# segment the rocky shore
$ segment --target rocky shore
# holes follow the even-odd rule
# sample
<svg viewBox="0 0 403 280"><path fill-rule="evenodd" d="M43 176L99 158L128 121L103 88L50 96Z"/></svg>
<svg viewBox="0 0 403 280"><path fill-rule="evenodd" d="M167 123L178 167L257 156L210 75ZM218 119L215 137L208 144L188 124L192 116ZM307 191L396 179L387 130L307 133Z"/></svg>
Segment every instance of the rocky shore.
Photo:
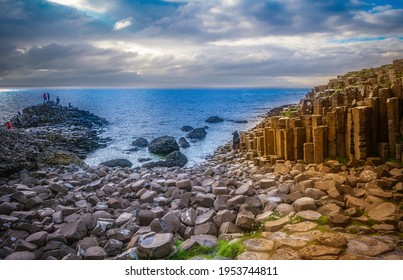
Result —
<svg viewBox="0 0 403 280"><path fill-rule="evenodd" d="M75 108L62 107L53 102L46 103L28 107L10 120L13 124L14 128L10 131L0 128L0 177L25 169L29 170L43 166L66 164L72 163L82 165L82 161L89 152L105 145L108 139L101 139L99 135L100 129L107 124L107 121L86 111Z"/></svg>
<svg viewBox="0 0 403 280"><path fill-rule="evenodd" d="M151 259L188 258L197 259L222 258L254 260L259 259L403 259L403 217L402 213L403 179L403 168L400 160L376 156L357 159L357 153L365 148L359 142L349 157L325 157L320 161L305 161L298 152L306 146L307 140L293 142L292 151L296 151L296 158L287 158L291 153L269 153L271 140L266 130L280 131L278 151L287 151L287 146L283 140L288 128L273 127L273 118L285 126L296 121L292 119L299 116L308 103L302 100L300 104L279 109L280 117L275 117L273 112L256 128L242 135L240 145L235 152L229 144L220 148L202 164L191 167L107 167L102 165L94 167L74 164L42 167L30 172L22 168L17 172L0 180L0 259ZM353 125L352 138L362 139L359 125ZM305 127L308 131L318 131L311 124ZM325 118L323 124L332 127ZM314 91L319 99L324 96ZM322 142L315 141L316 147Z"/></svg>

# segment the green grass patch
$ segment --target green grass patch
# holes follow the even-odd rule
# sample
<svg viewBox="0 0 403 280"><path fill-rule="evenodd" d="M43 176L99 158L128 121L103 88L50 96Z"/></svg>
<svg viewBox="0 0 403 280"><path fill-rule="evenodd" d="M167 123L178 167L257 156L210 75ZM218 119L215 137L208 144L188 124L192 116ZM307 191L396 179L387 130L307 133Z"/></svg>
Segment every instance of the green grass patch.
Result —
<svg viewBox="0 0 403 280"><path fill-rule="evenodd" d="M328 217L329 216L324 215L323 214L320 218L315 221L319 226L321 226L330 225L331 223Z"/></svg>
<svg viewBox="0 0 403 280"><path fill-rule="evenodd" d="M290 221L291 224L296 224L304 221L304 220L301 216L295 215L297 216L292 217Z"/></svg>
<svg viewBox="0 0 403 280"><path fill-rule="evenodd" d="M191 249L186 251L180 250L179 246L182 243L176 243L177 248L179 252L170 258L172 260L184 260L191 259L196 256L201 257L206 259L221 258L234 259L240 254L246 250L243 244L243 241L250 238L256 238L254 237L246 236L236 241L231 243L227 241L221 240L218 241L216 246L212 248L205 246L197 245Z"/></svg>
<svg viewBox="0 0 403 280"><path fill-rule="evenodd" d="M339 163L346 164L349 162L348 158L344 157L340 157L332 156L333 157L329 157L325 159L325 162L331 160L335 160L339 162Z"/></svg>

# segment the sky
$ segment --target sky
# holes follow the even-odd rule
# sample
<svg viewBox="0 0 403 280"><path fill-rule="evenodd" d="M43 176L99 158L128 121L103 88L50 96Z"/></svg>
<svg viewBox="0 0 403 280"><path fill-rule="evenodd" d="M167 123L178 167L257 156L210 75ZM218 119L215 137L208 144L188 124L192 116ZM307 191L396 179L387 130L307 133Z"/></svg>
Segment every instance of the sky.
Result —
<svg viewBox="0 0 403 280"><path fill-rule="evenodd" d="M154 0L116 0L112 1L86 0L0 0L0 87L148 87L152 88L201 87L310 87L325 83L331 78L347 72L392 63L393 59L403 58L403 1L357 0Z"/></svg>

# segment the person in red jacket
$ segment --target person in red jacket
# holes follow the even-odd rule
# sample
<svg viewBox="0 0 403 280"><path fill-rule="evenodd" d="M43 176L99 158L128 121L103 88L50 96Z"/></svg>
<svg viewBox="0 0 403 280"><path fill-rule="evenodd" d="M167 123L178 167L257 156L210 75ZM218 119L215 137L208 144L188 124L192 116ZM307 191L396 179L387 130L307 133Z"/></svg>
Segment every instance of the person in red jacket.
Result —
<svg viewBox="0 0 403 280"><path fill-rule="evenodd" d="M12 123L11 122L7 122L7 124L6 125L9 130L13 129L12 128Z"/></svg>

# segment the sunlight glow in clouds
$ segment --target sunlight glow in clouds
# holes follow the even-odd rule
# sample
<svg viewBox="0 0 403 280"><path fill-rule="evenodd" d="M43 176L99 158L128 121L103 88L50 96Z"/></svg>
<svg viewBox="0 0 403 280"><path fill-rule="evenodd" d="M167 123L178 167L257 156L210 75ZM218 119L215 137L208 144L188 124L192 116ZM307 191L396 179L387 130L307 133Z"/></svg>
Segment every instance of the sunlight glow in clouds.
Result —
<svg viewBox="0 0 403 280"><path fill-rule="evenodd" d="M132 17L129 17L120 21L116 22L113 29L115 30L119 30L123 29L132 25L133 19Z"/></svg>
<svg viewBox="0 0 403 280"><path fill-rule="evenodd" d="M87 0L48 0L46 1L65 6L67 6L80 10L86 10L98 13L105 13L107 10L107 6L103 5L102 6L102 2L104 5L106 1L102 1L99 3L93 3Z"/></svg>

